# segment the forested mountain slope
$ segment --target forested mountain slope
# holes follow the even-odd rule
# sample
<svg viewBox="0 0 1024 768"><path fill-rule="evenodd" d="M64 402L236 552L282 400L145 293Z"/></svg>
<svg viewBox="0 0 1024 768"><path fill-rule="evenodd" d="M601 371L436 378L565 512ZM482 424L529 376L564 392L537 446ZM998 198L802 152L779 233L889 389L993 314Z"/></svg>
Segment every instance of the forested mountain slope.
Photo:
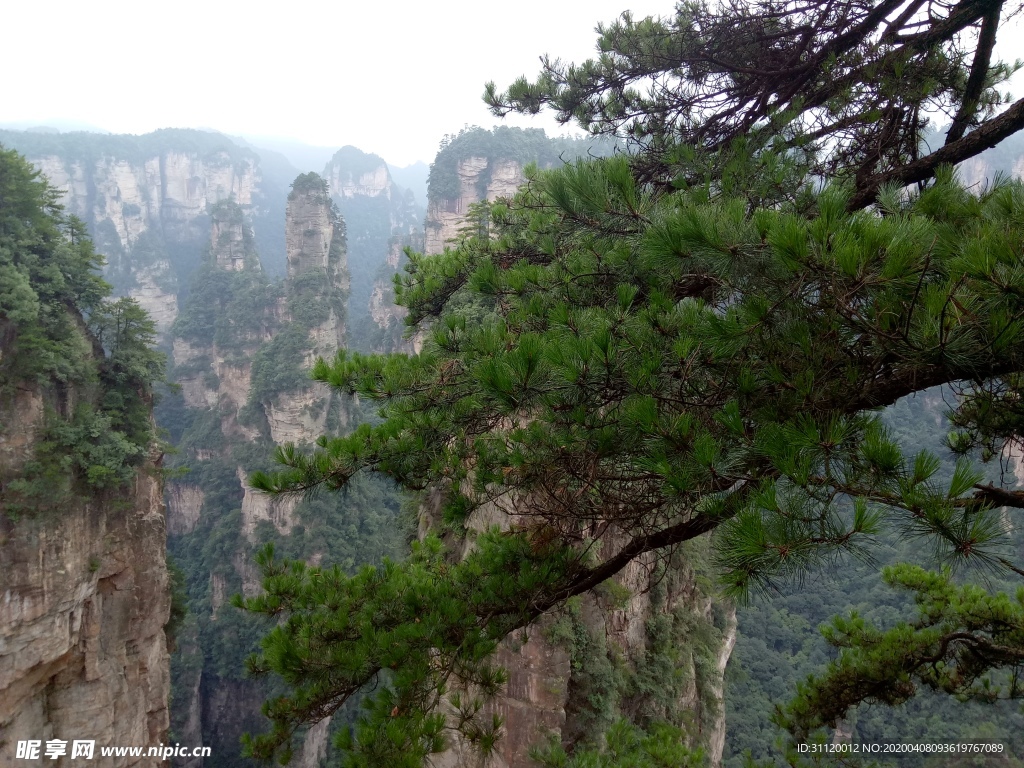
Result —
<svg viewBox="0 0 1024 768"><path fill-rule="evenodd" d="M919 539L898 537L894 531L869 564L846 560L799 584L782 584L779 592L738 608L739 632L735 650L726 674L726 767L742 768L747 750L756 758L781 757L774 746L783 733L769 720L775 706L791 698L797 684L835 655L817 630L835 615L854 612L885 627L914 616L910 597L882 583L880 567L900 562L933 564L932 553ZM836 738L866 744L987 742L1005 744L1005 752L1000 758L927 756L920 753L876 756L881 764L895 767L973 765L1021 766L1024 753L1024 716L1017 702L962 703L941 694L923 694L900 707L861 706L836 734ZM946 480L955 472L956 458L944 445L952 426L945 415L956 398L949 390L933 390L902 401L885 412L884 419L909 454L928 448L942 459L941 477ZM1023 478L1018 461L1008 458L989 465L986 480L1021 488ZM1004 511L1006 524L1014 533L1013 559L1024 557L1024 534L1012 511ZM961 577L992 581L992 574L968 573ZM997 579L994 585L1013 592L1013 582Z"/></svg>

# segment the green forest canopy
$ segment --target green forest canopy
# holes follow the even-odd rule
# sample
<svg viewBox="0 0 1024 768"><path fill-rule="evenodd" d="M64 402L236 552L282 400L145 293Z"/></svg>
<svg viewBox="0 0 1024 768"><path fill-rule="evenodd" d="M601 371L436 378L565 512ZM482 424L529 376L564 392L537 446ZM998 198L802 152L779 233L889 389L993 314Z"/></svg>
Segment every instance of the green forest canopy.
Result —
<svg viewBox="0 0 1024 768"><path fill-rule="evenodd" d="M961 187L947 166L998 142L1024 125L1024 101L999 112L999 86L1011 69L990 60L996 25L1014 6L968 0L924 11L918 2L845 2L793 6L772 2L720 7L684 2L668 21L623 19L602 30L599 58L578 67L548 62L538 80L485 94L495 109L531 112L548 105L596 133L622 133L633 140L631 153L533 172L514 201L489 206L490 236L477 230L439 257L412 256L395 293L412 323L431 328L422 353L414 356L340 354L315 368L315 378L380 403L383 422L342 437L325 436L312 455L282 447L279 473L254 475L252 484L273 494L342 487L359 472L383 472L407 489L439 491L446 535L477 537L470 555L455 561L437 533L417 545L408 561L349 575L262 556L266 595L243 602L247 608L281 618L250 669L280 674L292 692L266 704L275 729L249 743L254 755L284 754L295 727L330 714L369 684L377 684L356 733L343 742L350 765L414 765L445 746L451 728L487 752L500 735L500 722L479 717L479 706L449 689L450 675L487 697L506 680L491 655L506 634L608 579L642 553L661 553L713 530L725 591L738 597L847 554L862 554L887 530L931 543L942 567L978 562L1020 576L1020 565L1006 559L996 505L1024 507L1022 494L983 484L970 458L978 447L989 457L1020 432L1020 371L1024 356L1021 249L1024 238L1024 186L1002 182L976 196ZM848 649L828 671L804 686L782 719L799 738L863 700L903 701L923 684L965 697L1021 695L1015 676L1024 661L1024 589L1013 598L951 583L948 575L904 567L887 578L918 595L920 622L881 634L855 622L838 623L831 638ZM935 456L904 454L876 410L939 383L959 388L952 445L966 456L943 483ZM918 138L936 104L954 118L943 148L922 156ZM515 514L511 530L472 532L471 514L491 504ZM607 535L624 544L603 560L596 545Z"/></svg>

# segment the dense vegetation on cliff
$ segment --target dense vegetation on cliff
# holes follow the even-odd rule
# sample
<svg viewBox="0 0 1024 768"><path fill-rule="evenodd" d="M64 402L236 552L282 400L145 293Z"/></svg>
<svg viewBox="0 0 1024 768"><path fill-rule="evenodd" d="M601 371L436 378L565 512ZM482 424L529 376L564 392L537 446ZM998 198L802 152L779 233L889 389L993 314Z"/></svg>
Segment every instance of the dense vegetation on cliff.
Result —
<svg viewBox="0 0 1024 768"><path fill-rule="evenodd" d="M0 149L0 397L11 403L20 387L54 394L45 403L45 426L32 459L25 463L18 476L1 478L3 511L9 514L35 513L57 507L79 491L89 494L115 490L129 483L149 454L154 437L150 415L154 382L163 379L164 356L152 350L155 339L154 324L132 299L110 299L111 288L100 276L102 257L96 254L81 222L66 215L56 201L57 194L17 152Z"/></svg>
<svg viewBox="0 0 1024 768"><path fill-rule="evenodd" d="M946 478L929 452L907 454L874 410L933 385L958 384L956 449L999 448L1018 433L1019 370L1024 359L1019 254L1024 188L1005 183L974 197L938 166L970 157L1024 124L1024 103L996 113L1007 68L990 60L1002 4L964 2L920 12L920 4L849 2L836 4L727 6L682 5L668 22L623 20L602 32L601 58L577 68L548 63L537 83L517 82L507 94L487 91L495 110L535 111L547 103L594 132L625 133L636 139L635 153L534 174L512 204L490 206L493 237L477 231L440 257L411 259L399 296L413 323L432 322L430 341L417 357L342 355L315 368L316 378L380 403L384 423L322 440L312 455L286 448L277 456L286 469L253 481L271 493L342 487L363 471L384 473L409 488L437 488L447 534L477 539L463 560L448 557L441 537L428 536L408 561L353 575L263 557L266 594L245 604L280 620L250 667L282 676L292 692L267 704L276 728L251 746L266 756L286 746L297 723L317 720L365 687L382 681L353 739L344 742L351 765L414 765L443 746L450 728L487 752L500 734L500 723L480 718L479 702L447 685L452 675L486 698L506 681L491 657L500 639L558 605L601 584L634 559L714 531L724 585L739 597L846 554L862 555L884 529L927 541L946 566L971 561L1013 571L994 504L1024 505L1019 493L988 486L966 458ZM963 697L1020 696L1016 675L1024 659L1020 600L982 594L966 614L945 577L905 569L889 577L918 595L922 612L916 623L878 632L856 622L835 625L841 660L803 688L781 719L799 739L816 726L833 725L860 701L904 702L923 684ZM955 116L943 148L921 156L922 115L939 104ZM516 522L508 531L473 529L473 513L497 506Z"/></svg>
<svg viewBox="0 0 1024 768"><path fill-rule="evenodd" d="M460 162L472 158L481 158L491 161L510 160L521 166L534 163L543 168L559 165L582 157L611 155L619 144L614 139L593 138L548 137L542 129L523 129L500 126L492 130L476 127L468 127L453 135L446 135L431 166L428 181L429 198L431 202L459 197L460 191L458 168ZM484 196L489 177L485 172L478 180L480 197Z"/></svg>

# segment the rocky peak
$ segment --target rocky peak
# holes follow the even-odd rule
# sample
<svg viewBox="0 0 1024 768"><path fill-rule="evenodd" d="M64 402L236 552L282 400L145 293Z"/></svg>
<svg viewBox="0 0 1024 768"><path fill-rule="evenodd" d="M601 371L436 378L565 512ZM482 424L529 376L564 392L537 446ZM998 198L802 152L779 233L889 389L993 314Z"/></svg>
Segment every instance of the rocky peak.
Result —
<svg viewBox="0 0 1024 768"><path fill-rule="evenodd" d="M346 146L339 150L326 166L324 175L334 195L341 198L366 197L382 197L390 199L394 192L392 180L388 167L384 160L375 154L366 153L352 146Z"/></svg>
<svg viewBox="0 0 1024 768"><path fill-rule="evenodd" d="M255 251L252 232L245 220L242 208L236 202L225 200L215 204L210 208L211 224L211 255L218 268L229 271L240 271L248 265L259 269L259 261Z"/></svg>
<svg viewBox="0 0 1024 768"><path fill-rule="evenodd" d="M340 242L335 246L336 235L343 239L344 229L339 216L330 198L328 183L316 173L307 173L296 178L287 202L286 220L287 275L290 280L304 273L320 270L330 273L337 269L336 256L344 257L344 250Z"/></svg>
<svg viewBox="0 0 1024 768"><path fill-rule="evenodd" d="M512 196L525 179L522 165L514 160L471 156L457 162L456 173L458 186L455 194L450 197L442 197L431 200L428 210L425 234L425 253L430 254L442 253L445 243L457 237L459 228L464 222L470 205L485 199L493 202L499 198Z"/></svg>

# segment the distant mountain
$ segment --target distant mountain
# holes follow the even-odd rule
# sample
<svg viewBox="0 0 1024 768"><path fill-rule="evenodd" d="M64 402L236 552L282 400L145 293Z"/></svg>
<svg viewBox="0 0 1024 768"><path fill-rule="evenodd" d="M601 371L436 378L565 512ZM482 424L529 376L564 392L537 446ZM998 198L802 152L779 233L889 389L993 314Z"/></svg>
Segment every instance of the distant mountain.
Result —
<svg viewBox="0 0 1024 768"><path fill-rule="evenodd" d="M424 207L427 203L427 184L430 168L429 164L422 161L403 167L389 166L392 178L396 184L413 192L417 204Z"/></svg>
<svg viewBox="0 0 1024 768"><path fill-rule="evenodd" d="M82 131L105 134L110 132L87 122L59 119L48 119L43 121L10 121L0 122L0 128L11 130L21 130L36 133L54 133Z"/></svg>

